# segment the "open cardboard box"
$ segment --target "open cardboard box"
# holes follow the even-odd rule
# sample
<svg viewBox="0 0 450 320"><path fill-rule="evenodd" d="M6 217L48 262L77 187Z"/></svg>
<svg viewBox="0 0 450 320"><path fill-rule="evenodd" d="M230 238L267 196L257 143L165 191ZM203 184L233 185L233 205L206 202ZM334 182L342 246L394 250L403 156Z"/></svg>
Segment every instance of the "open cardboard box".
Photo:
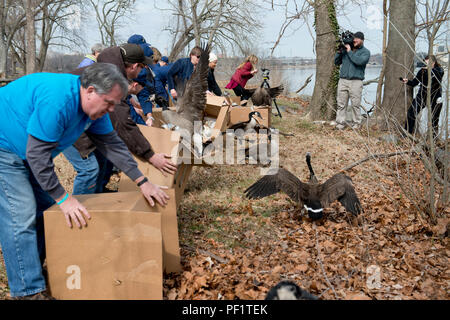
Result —
<svg viewBox="0 0 450 320"><path fill-rule="evenodd" d="M58 299L67 299L71 300L86 299L162 299L163 290L163 259L162 218L175 208L157 206L151 207L140 192L120 192L116 193L81 195L75 196L87 209L92 219L87 221L88 226L81 229L68 227L61 209L56 204L44 212L47 265L49 286L52 296Z"/></svg>
<svg viewBox="0 0 450 320"><path fill-rule="evenodd" d="M264 120L258 120L261 124L267 127L271 127L271 117L272 111L270 106L263 106L261 107L231 107L229 111L229 120L228 127L240 122L248 121L249 117L249 113L253 111L259 111Z"/></svg>

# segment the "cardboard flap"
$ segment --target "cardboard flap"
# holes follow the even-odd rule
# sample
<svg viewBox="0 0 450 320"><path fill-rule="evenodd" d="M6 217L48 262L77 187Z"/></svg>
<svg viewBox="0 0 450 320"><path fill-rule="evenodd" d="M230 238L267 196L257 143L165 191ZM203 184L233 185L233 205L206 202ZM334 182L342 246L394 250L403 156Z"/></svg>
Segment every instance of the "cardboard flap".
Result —
<svg viewBox="0 0 450 320"><path fill-rule="evenodd" d="M178 132L142 125L138 125L139 128L144 136L150 143L155 153L164 153L170 155L172 163L176 164L178 160L178 151L180 138L180 134ZM134 157L138 164L138 167L145 176L148 177L149 181L157 185L171 187L173 184L174 176L169 174L165 177L162 173L147 161L146 161L135 156ZM119 191L134 191L139 190L134 181L128 178L125 174L121 173L121 178L119 184Z"/></svg>

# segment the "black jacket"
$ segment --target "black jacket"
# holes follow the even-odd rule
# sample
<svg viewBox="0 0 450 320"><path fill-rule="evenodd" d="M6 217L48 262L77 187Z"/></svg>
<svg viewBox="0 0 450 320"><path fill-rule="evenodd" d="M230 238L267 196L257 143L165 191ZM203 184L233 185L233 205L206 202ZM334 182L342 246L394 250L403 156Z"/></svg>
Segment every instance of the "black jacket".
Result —
<svg viewBox="0 0 450 320"><path fill-rule="evenodd" d="M125 100L122 100L120 104L116 105L114 111L109 113L112 124L119 137L124 141L131 153L146 160L150 159L155 154L149 142L143 135L140 130L132 119L130 113L130 109ZM126 77L125 65L119 47L113 47L103 50L97 59L97 62L108 63L112 63L118 67ZM96 149L95 145L84 132L74 144L74 147L78 150L83 158L85 158ZM81 68L72 72L72 74L81 75L81 74L85 68Z"/></svg>
<svg viewBox="0 0 450 320"><path fill-rule="evenodd" d="M207 81L208 79L208 91L212 92L213 93L217 96L221 96L222 94L222 92L215 79L214 73L214 69L210 68L209 69L208 76Z"/></svg>
<svg viewBox="0 0 450 320"><path fill-rule="evenodd" d="M428 71L426 67L420 69L414 79L408 81L406 84L413 87L420 84L419 92L418 92L416 97L420 98L425 99L427 94L428 76ZM443 67L437 66L430 71L432 72L431 93L432 101L435 101L437 98L442 96L441 84L444 73Z"/></svg>

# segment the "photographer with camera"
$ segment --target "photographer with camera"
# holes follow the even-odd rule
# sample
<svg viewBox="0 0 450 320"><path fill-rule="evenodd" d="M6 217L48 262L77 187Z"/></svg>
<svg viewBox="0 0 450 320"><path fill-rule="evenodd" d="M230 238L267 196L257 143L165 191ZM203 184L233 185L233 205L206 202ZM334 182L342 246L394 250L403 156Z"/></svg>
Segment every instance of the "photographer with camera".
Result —
<svg viewBox="0 0 450 320"><path fill-rule="evenodd" d="M431 105L432 115L433 137L436 137L438 133L439 119L442 106L441 98L442 94L441 83L444 73L444 69L439 64L435 56L431 55L424 58L425 63L418 72L413 80L409 80L405 78L399 78L403 83L409 86L413 87L420 84L419 90L407 112L407 117L405 125L405 129L411 134L414 134L415 128L416 117L425 106L426 108L427 100L428 72L427 67L430 63L432 69L431 72Z"/></svg>
<svg viewBox="0 0 450 320"><path fill-rule="evenodd" d="M362 92L366 66L370 58L370 51L363 46L364 40L364 34L361 32L352 33L348 31L342 34L342 43L339 47L339 49L335 56L335 65L341 65L340 70L340 78L338 83L337 96L336 129L344 129L347 122L354 129L360 128L361 120L361 114L360 109ZM346 119L346 110L347 109L349 97L351 101L351 110L352 117L349 122Z"/></svg>

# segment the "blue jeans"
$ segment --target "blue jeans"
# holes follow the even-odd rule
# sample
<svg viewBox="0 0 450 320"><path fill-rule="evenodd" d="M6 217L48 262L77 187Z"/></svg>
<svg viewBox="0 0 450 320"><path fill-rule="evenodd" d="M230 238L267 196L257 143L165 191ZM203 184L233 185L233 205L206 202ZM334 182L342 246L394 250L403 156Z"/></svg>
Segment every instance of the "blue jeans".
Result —
<svg viewBox="0 0 450 320"><path fill-rule="evenodd" d="M26 162L14 153L0 148L0 241L4 257L11 297L31 295L46 290L45 280L42 274L42 263L45 258L45 250L43 220L43 212L56 202L39 186Z"/></svg>
<svg viewBox="0 0 450 320"><path fill-rule="evenodd" d="M74 183L73 190L73 194L83 194L102 193L112 174L113 165L97 150L89 154L89 155L86 159L82 158L79 152L73 145L63 151L63 153L66 158L73 166L77 173Z"/></svg>

